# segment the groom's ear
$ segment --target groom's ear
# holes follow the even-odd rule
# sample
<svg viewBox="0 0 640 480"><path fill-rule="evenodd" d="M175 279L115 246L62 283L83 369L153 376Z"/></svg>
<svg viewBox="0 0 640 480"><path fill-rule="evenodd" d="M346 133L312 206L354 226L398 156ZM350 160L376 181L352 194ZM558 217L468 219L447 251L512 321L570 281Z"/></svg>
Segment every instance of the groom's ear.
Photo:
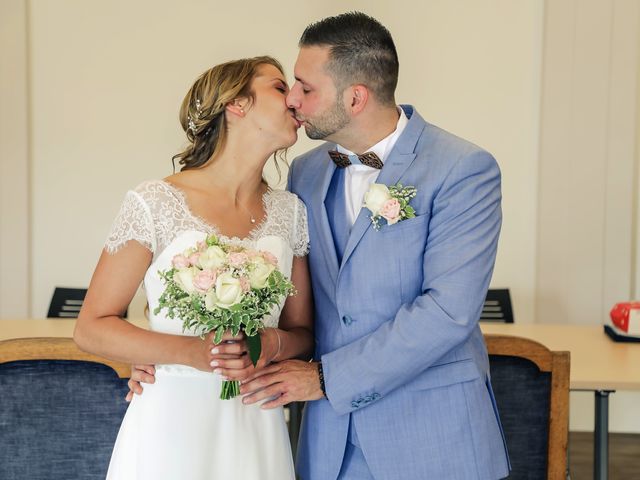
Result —
<svg viewBox="0 0 640 480"><path fill-rule="evenodd" d="M350 87L350 108L352 115L356 115L360 113L365 107L369 99L369 93L368 89L365 85L361 84L355 84Z"/></svg>

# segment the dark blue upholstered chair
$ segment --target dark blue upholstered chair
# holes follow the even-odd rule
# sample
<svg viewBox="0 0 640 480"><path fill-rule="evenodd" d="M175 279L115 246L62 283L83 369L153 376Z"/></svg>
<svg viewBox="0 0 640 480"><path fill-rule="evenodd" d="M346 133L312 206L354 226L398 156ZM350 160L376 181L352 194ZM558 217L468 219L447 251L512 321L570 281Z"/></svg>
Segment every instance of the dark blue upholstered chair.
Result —
<svg viewBox="0 0 640 480"><path fill-rule="evenodd" d="M128 365L112 362L81 352L70 338L30 338L0 341L0 480L43 480L104 479L117 433L127 406L124 397L128 391L126 383L131 370Z"/></svg>
<svg viewBox="0 0 640 480"><path fill-rule="evenodd" d="M568 429L569 381L570 357L569 352L555 352L532 340L518 337L486 334L485 339L490 359L491 379L497 405L503 428L512 468L509 480L536 480L541 479L564 480L568 475L567 459Z"/></svg>

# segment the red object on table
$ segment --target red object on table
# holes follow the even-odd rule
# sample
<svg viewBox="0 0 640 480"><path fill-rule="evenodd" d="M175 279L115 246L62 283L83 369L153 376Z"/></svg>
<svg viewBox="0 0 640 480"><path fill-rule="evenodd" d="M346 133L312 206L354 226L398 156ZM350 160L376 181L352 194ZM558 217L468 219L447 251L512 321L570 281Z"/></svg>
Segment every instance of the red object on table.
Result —
<svg viewBox="0 0 640 480"><path fill-rule="evenodd" d="M640 334L640 302L623 302L621 303L617 303L612 309L610 313L611 320L615 327L627 334L637 335Z"/></svg>

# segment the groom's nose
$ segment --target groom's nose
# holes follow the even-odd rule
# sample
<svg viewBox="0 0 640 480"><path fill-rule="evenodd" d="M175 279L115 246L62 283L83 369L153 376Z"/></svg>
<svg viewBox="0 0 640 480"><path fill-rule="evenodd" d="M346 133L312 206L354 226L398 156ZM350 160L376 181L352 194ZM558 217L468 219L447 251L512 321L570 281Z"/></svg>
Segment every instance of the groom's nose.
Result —
<svg viewBox="0 0 640 480"><path fill-rule="evenodd" d="M301 88L300 83L296 81L291 88L286 98L286 103L289 108L294 110L300 108L301 100L300 102L301 94Z"/></svg>

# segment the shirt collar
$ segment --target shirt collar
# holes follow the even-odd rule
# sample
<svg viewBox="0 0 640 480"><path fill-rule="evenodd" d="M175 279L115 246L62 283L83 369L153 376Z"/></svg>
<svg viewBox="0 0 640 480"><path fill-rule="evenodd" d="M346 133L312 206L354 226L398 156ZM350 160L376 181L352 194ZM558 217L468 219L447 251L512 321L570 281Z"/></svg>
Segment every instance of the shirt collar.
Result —
<svg viewBox="0 0 640 480"><path fill-rule="evenodd" d="M408 119L403 109L399 107L396 107L399 112L399 118L395 130L387 136L370 148L365 151L376 153L382 162L384 163L392 149L408 122ZM349 155L355 154L340 145L335 146L339 152ZM371 168L369 167L362 166L366 168Z"/></svg>

